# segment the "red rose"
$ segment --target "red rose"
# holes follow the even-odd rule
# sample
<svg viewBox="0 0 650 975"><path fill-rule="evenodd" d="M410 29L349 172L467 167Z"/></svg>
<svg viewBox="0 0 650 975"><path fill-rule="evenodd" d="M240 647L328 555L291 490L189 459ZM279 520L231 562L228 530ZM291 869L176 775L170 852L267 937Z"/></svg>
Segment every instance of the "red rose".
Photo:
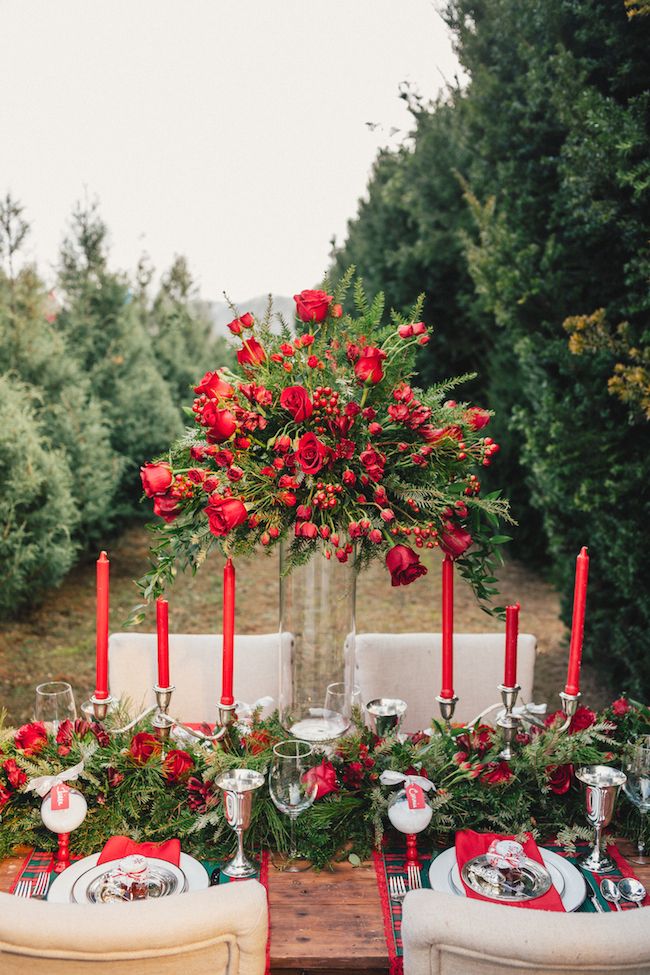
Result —
<svg viewBox="0 0 650 975"><path fill-rule="evenodd" d="M545 770L550 789L554 793L558 795L563 795L568 791L572 783L573 771L573 764L564 764L562 765L554 765L548 766Z"/></svg>
<svg viewBox="0 0 650 975"><path fill-rule="evenodd" d="M486 426L490 421L490 414L484 409L477 407L472 407L465 412L465 419L469 426L474 430L479 430Z"/></svg>
<svg viewBox="0 0 650 975"><path fill-rule="evenodd" d="M300 385L286 387L282 392L280 398L280 405L288 411L296 422L302 422L308 419L313 413L313 406L306 390Z"/></svg>
<svg viewBox="0 0 650 975"><path fill-rule="evenodd" d="M30 757L39 753L47 742L47 731L45 725L41 722L36 721L29 724L24 725L19 728L15 735L14 740L16 747L23 751L26 757Z"/></svg>
<svg viewBox="0 0 650 975"><path fill-rule="evenodd" d="M509 782L513 777L513 773L507 761L502 761L497 763L493 762L488 764L481 777L482 780L492 785L496 784Z"/></svg>
<svg viewBox="0 0 650 975"><path fill-rule="evenodd" d="M316 786L315 800L320 799L329 794L338 791L336 779L336 773L334 767L330 761L323 759L320 765L313 767L303 774L302 781L310 786Z"/></svg>
<svg viewBox="0 0 650 975"><path fill-rule="evenodd" d="M161 744L159 740L151 734L146 732L140 732L133 736L130 746L129 753L136 763L140 765L146 764L152 756L159 754L161 750Z"/></svg>
<svg viewBox="0 0 650 975"><path fill-rule="evenodd" d="M237 358L240 365L245 366L256 366L262 363L266 358L266 354L262 346L252 335L250 338L245 339L242 349L237 352Z"/></svg>
<svg viewBox="0 0 650 975"><path fill-rule="evenodd" d="M215 398L229 397L233 395L234 391L233 387L220 378L218 370L213 372L207 372L197 386L194 387L194 391L198 394L205 394L210 397Z"/></svg>
<svg viewBox="0 0 650 975"><path fill-rule="evenodd" d="M160 517L168 523L173 522L180 514L182 510L178 504L176 499L164 496L156 496L154 499L153 510L154 514Z"/></svg>
<svg viewBox="0 0 650 975"><path fill-rule="evenodd" d="M302 291L298 295L294 295L294 300L296 303L296 309L298 317L304 322L315 322L319 323L325 320L328 313L329 307L333 300L333 297L320 290L311 290L307 289Z"/></svg>
<svg viewBox="0 0 650 975"><path fill-rule="evenodd" d="M11 792L3 786L0 786L0 810L2 810L7 803L11 797Z"/></svg>
<svg viewBox="0 0 650 975"><path fill-rule="evenodd" d="M305 474L315 474L321 470L329 455L329 449L311 432L301 436L298 444L298 448L295 455L297 461Z"/></svg>
<svg viewBox="0 0 650 975"><path fill-rule="evenodd" d="M140 468L140 474L144 491L147 497L164 494L171 485L173 477L171 469L168 464L162 463L149 463Z"/></svg>
<svg viewBox="0 0 650 975"><path fill-rule="evenodd" d="M62 745L67 746L71 746L74 727L72 722L70 719L66 719L60 723L56 736L56 743Z"/></svg>
<svg viewBox="0 0 650 975"><path fill-rule="evenodd" d="M379 383L383 377L382 360L386 359L386 353L377 347L367 346L362 349L361 354L354 367L355 375L364 382L375 384Z"/></svg>
<svg viewBox="0 0 650 975"><path fill-rule="evenodd" d="M629 702L625 697L621 697L612 703L611 707L613 714L617 717L622 717L631 710L631 706Z"/></svg>
<svg viewBox="0 0 650 975"><path fill-rule="evenodd" d="M439 536L439 545L443 552L450 555L454 559L460 556L471 545L473 540L471 534L458 526L449 525Z"/></svg>
<svg viewBox="0 0 650 975"><path fill-rule="evenodd" d="M208 517L210 530L212 534L218 537L227 535L232 530L244 522L248 515L245 507L241 500L232 497L211 499L208 506L204 510Z"/></svg>
<svg viewBox="0 0 650 975"><path fill-rule="evenodd" d="M27 774L19 767L14 759L9 759L4 762L3 767L9 783L13 788L18 789L27 782Z"/></svg>
<svg viewBox="0 0 650 975"><path fill-rule="evenodd" d="M310 539L315 539L318 535L318 526L312 522L307 521L303 522L297 522L295 525L295 536L298 537Z"/></svg>
<svg viewBox="0 0 650 975"><path fill-rule="evenodd" d="M413 336L413 324L403 324L398 327L398 333L401 338L408 338Z"/></svg>
<svg viewBox="0 0 650 975"><path fill-rule="evenodd" d="M170 750L164 759L162 767L163 775L166 780L171 783L177 782L187 777L194 766L194 760L190 754L183 750Z"/></svg>
<svg viewBox="0 0 650 975"><path fill-rule="evenodd" d="M359 789L361 787L363 780L364 768L360 762L353 761L345 766L342 773L342 777L345 784L351 790Z"/></svg>
<svg viewBox="0 0 650 975"><path fill-rule="evenodd" d="M409 547L405 545L396 545L386 554L386 564L391 576L392 587L409 584L421 576L427 574L427 568L420 563L419 556Z"/></svg>
<svg viewBox="0 0 650 975"><path fill-rule="evenodd" d="M110 788L115 788L123 782L125 777L124 774L118 771L114 767L108 766L106 772L107 770L107 781Z"/></svg>
<svg viewBox="0 0 650 975"><path fill-rule="evenodd" d="M593 725L596 721L596 713L584 706L577 707L575 714L572 719L568 730L570 734L585 730ZM545 726L551 726L557 721L562 723L565 719L564 711L558 710L547 716L545 722Z"/></svg>
<svg viewBox="0 0 650 975"><path fill-rule="evenodd" d="M368 475L373 481L380 481L384 474L384 469L386 460L385 456L375 449L369 446L358 456Z"/></svg>
<svg viewBox="0 0 650 975"><path fill-rule="evenodd" d="M209 403L203 412L203 420L208 427L207 438L208 442L215 444L222 443L231 438L237 429L237 422L233 413L229 410L224 409L222 410L215 408L212 403Z"/></svg>

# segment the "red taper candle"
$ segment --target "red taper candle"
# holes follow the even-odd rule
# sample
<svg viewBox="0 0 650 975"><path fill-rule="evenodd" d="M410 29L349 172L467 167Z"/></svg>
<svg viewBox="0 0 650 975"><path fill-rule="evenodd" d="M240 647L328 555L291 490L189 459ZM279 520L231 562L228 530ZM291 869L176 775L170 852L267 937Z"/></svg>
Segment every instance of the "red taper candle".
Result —
<svg viewBox="0 0 650 975"><path fill-rule="evenodd" d="M97 699L103 700L108 697L108 640L109 618L109 580L110 564L106 552L102 550L96 564L96 680L95 695Z"/></svg>
<svg viewBox="0 0 650 975"><path fill-rule="evenodd" d="M504 686L510 688L516 686L517 666L517 650L520 604L517 603L506 607L505 663L504 676Z"/></svg>
<svg viewBox="0 0 650 975"><path fill-rule="evenodd" d="M157 631L158 682L159 688L166 688L170 687L169 663L169 634L168 611L168 601L162 597L158 597L156 603Z"/></svg>
<svg viewBox="0 0 650 975"><path fill-rule="evenodd" d="M565 694L573 696L579 694L579 681L583 642L585 612L589 565L588 548L583 546L576 560L573 612L567 679L565 687Z"/></svg>
<svg viewBox="0 0 650 975"><path fill-rule="evenodd" d="M233 689L234 645L235 601L235 569L230 556L226 562L224 570L223 595L223 639L222 662L222 686L221 705L228 706L234 704Z"/></svg>
<svg viewBox="0 0 650 975"><path fill-rule="evenodd" d="M453 591L453 561L450 556L446 555L443 561L442 570L442 687L440 693L441 698L450 699L454 697L453 680L453 604L454 600Z"/></svg>

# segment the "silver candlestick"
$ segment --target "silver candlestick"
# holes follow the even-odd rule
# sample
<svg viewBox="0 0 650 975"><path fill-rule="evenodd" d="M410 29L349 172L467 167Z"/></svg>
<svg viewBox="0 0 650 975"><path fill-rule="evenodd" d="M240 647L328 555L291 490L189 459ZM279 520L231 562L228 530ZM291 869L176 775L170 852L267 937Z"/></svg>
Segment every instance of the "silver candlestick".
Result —
<svg viewBox="0 0 650 975"><path fill-rule="evenodd" d="M264 784L264 778L261 773L247 769L234 769L221 773L215 780L215 784L223 790L224 811L226 820L237 835L237 851L234 858L222 867L221 872L233 878L242 879L255 876L257 872L256 865L245 856L243 846L243 834L250 824L251 814L254 792Z"/></svg>
<svg viewBox="0 0 650 975"><path fill-rule="evenodd" d="M94 721L101 723L105 720L109 713L116 709L117 703L113 697L109 694L104 698L98 698L94 693L82 706L82 712L87 720Z"/></svg>
<svg viewBox="0 0 650 975"><path fill-rule="evenodd" d="M516 739L517 730L521 719L513 714L513 709L516 703L517 697L520 690L520 686L516 685L509 687L502 684L497 687L501 694L503 705L505 709L505 713L498 717L496 723L503 733L504 747L499 756L503 760L510 761L514 756L513 745Z"/></svg>
<svg viewBox="0 0 650 975"><path fill-rule="evenodd" d="M562 709L566 717L566 719L562 726L558 729L561 732L567 731L577 710L581 695L579 691L574 695L567 694L565 691L561 691L559 695L562 703Z"/></svg>
<svg viewBox="0 0 650 975"><path fill-rule="evenodd" d="M456 705L458 701L458 697L454 695L453 697L447 698L437 695L436 700L439 705L441 716L446 725L448 731L450 729Z"/></svg>
<svg viewBox="0 0 650 975"><path fill-rule="evenodd" d="M157 704L157 712L153 719L152 724L155 734L162 740L167 740L175 721L168 715L168 710L175 687L171 685L167 687L161 687L155 684L154 688Z"/></svg>

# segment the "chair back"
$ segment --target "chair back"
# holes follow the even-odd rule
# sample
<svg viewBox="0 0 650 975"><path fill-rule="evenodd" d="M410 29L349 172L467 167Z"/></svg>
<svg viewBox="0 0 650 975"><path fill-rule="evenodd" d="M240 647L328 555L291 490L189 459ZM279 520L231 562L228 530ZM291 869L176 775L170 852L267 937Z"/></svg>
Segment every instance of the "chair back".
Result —
<svg viewBox="0 0 650 975"><path fill-rule="evenodd" d="M650 975L650 927L645 909L629 909L622 913L600 914L569 914L509 907L427 890L416 890L408 893L404 902L401 932L403 945L404 975L503 975L510 972L531 975L594 975L598 973Z"/></svg>
<svg viewBox="0 0 650 975"><path fill-rule="evenodd" d="M265 970L268 915L266 892L257 881L247 881L167 898L127 904L88 905L48 903L0 893L0 972L4 975L114 975L233 975L263 975Z"/></svg>
<svg viewBox="0 0 650 975"><path fill-rule="evenodd" d="M441 650L442 638L440 633L356 633L356 680L360 686L363 704L380 697L394 697L404 700L408 706L404 727L408 731L422 730L430 726L432 717L439 717L439 710L435 698L441 688ZM496 686L503 681L505 642L503 633L455 634L454 639L454 689L459 699L453 721L467 722L501 698ZM521 687L519 702L532 700L537 639L531 634L519 634L517 679Z"/></svg>
<svg viewBox="0 0 650 975"><path fill-rule="evenodd" d="M183 721L196 722L215 722L216 706L221 695L222 636L214 634L169 634L170 680L175 687L169 713ZM115 698L129 697L134 710L156 703L152 687L157 683L157 638L155 634L127 633L111 633L109 640L109 684L111 693ZM234 695L237 701L249 704L264 696L271 696L275 702L269 711L277 706L279 675L279 638L277 632L263 635L236 635L234 643Z"/></svg>

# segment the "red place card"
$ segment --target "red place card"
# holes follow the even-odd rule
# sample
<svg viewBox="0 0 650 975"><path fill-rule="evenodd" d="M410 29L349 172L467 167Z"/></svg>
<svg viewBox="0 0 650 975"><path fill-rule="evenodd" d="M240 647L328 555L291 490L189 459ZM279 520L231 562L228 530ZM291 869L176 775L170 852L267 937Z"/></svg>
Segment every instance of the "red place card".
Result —
<svg viewBox="0 0 650 975"><path fill-rule="evenodd" d="M52 789L50 795L52 811L59 811L68 809L70 804L70 787L63 783L57 783Z"/></svg>
<svg viewBox="0 0 650 975"><path fill-rule="evenodd" d="M414 783L410 783L405 789L408 807L410 809L425 809L425 804L424 791L420 786Z"/></svg>

